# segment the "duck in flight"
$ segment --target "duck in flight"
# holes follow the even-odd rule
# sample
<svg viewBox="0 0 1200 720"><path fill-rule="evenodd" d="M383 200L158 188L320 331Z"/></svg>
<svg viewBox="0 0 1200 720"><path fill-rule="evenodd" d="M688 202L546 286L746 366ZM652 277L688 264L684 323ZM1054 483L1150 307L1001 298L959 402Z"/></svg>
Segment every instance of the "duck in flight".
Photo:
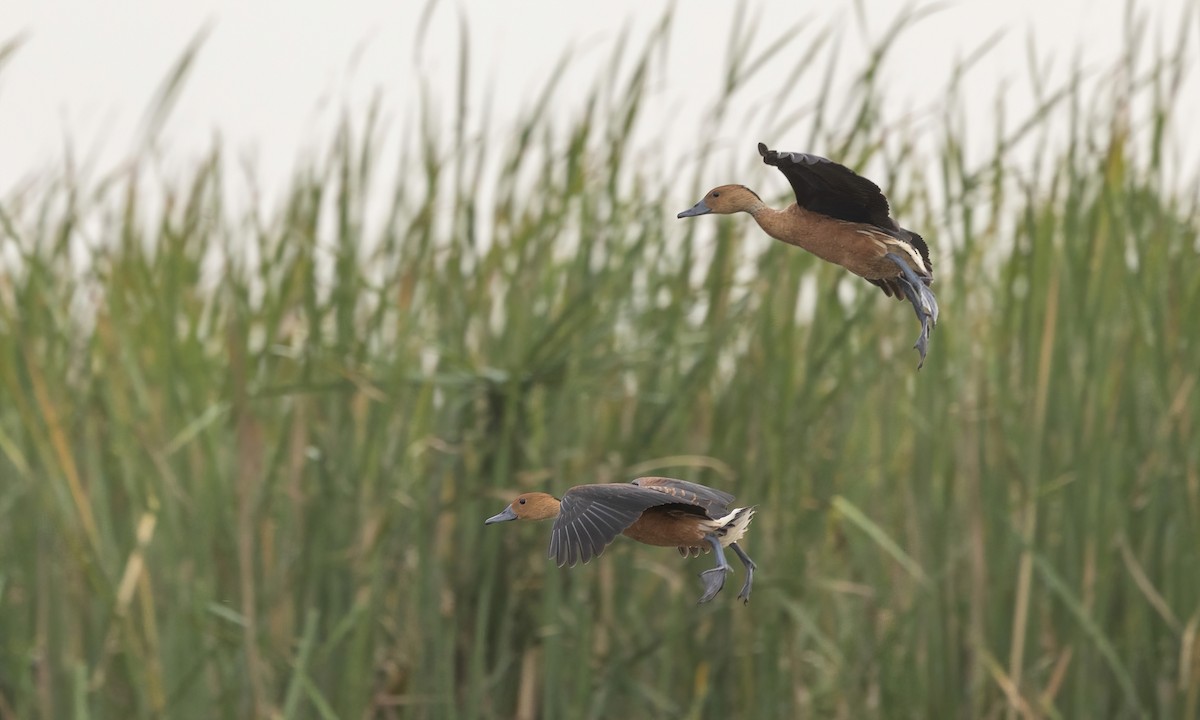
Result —
<svg viewBox="0 0 1200 720"><path fill-rule="evenodd" d="M753 507L729 508L735 496L696 483L663 477L642 477L627 483L579 485L566 491L560 501L547 493L533 492L520 495L502 511L486 520L485 525L507 521L554 519L549 547L549 557L554 559L559 567L585 563L596 557L621 534L647 545L674 547L686 558L711 551L716 555L717 566L700 574L705 590L699 602L707 603L722 589L727 574L733 572L722 551L727 547L733 550L747 570L746 579L738 598L748 603L755 564L738 544L748 528L755 511Z"/></svg>
<svg viewBox="0 0 1200 720"><path fill-rule="evenodd" d="M920 353L919 369L925 360L929 335L938 318L938 304L929 286L933 282L932 264L926 243L920 235L900 227L890 215L889 204L878 186L842 165L817 155L769 150L764 143L757 146L765 164L779 168L793 188L797 202L780 211L770 208L750 188L735 184L715 187L691 208L678 214L679 219L712 213L723 214L749 212L763 230L773 238L800 247L825 260L841 266L881 288L887 296L910 301L922 327L914 348Z"/></svg>

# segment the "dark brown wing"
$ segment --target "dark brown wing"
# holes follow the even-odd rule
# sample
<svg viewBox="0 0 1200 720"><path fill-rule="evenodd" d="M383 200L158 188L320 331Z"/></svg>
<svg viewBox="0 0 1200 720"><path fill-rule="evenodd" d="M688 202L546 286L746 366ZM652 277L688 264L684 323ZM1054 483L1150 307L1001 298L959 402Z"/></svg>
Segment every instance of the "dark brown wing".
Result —
<svg viewBox="0 0 1200 720"><path fill-rule="evenodd" d="M759 142L758 149L765 163L778 168L789 181L794 191L799 207L837 219L873 225L916 248L932 275L932 265L927 244L919 234L902 228L891 218L888 201L878 186L843 165L817 155L769 150L765 144Z"/></svg>
<svg viewBox="0 0 1200 720"><path fill-rule="evenodd" d="M709 517L714 519L725 514L729 505L734 501L735 497L728 493L687 481L663 477L645 477L633 480L632 484L668 495L676 503L691 505L702 508Z"/></svg>
<svg viewBox="0 0 1200 720"><path fill-rule="evenodd" d="M573 566L579 562L586 563L600 555L611 542L642 515L647 508L681 502L670 495L624 483L577 486L567 491L562 498L559 513L552 527L549 555L560 566Z"/></svg>
<svg viewBox="0 0 1200 720"><path fill-rule="evenodd" d="M791 183L799 205L806 209L841 220L870 224L890 231L899 230L898 225L891 219L888 203L880 188L869 180L860 176L845 166L822 157L810 154L769 150L762 142L757 146L765 163L778 168Z"/></svg>

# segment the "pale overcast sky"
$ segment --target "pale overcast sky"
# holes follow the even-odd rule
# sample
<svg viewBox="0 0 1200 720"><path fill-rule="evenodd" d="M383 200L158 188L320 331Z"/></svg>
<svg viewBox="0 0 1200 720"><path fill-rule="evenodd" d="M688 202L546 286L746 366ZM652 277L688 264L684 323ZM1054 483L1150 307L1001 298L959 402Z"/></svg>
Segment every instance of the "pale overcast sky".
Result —
<svg viewBox="0 0 1200 720"><path fill-rule="evenodd" d="M183 96L164 136L164 144L183 157L203 151L218 131L226 148L252 160L265 181L284 176L305 147L328 138L330 125L343 107L365 108L365 100L378 90L393 119L404 116L415 102L414 36L425 2L357 0L336 3L307 0L190 0L186 2L64 0L0 0L0 43L22 36L23 44L0 74L0 196L21 180L61 162L65 137L102 172L132 153L146 106L182 48L205 26L210 31ZM485 0L438 2L422 54L427 80L452 90L457 59L458 14L465 16L471 35L471 61L477 81L495 89L494 127L501 128L547 76L566 47L577 48L580 86L594 76L623 26L644 32L669 5L655 0L609 0L601 4L542 0L502 3ZM991 104L997 81L1027 87L1026 41L1032 32L1042 53L1054 53L1063 72L1078 49L1085 61L1099 67L1120 50L1126 0L962 0L949 3L905 33L886 72L899 100L911 107L934 101L944 88L953 62L1000 29L1008 33L975 77L982 104ZM735 4L721 0L690 0L678 3L667 71L655 91L661 101L647 124L673 122L694 103L712 101ZM751 2L745 13L765 17L764 36L804 18L845 28L844 46L850 51L860 39L851 2ZM1152 18L1150 38L1159 30L1172 39L1186 0L1145 0L1137 5ZM878 37L903 5L892 0L866 0L872 36ZM718 138L749 145L739 151L752 154L754 138ZM763 94L773 92L769 75L760 87ZM694 140L694 134L681 133L680 142Z"/></svg>

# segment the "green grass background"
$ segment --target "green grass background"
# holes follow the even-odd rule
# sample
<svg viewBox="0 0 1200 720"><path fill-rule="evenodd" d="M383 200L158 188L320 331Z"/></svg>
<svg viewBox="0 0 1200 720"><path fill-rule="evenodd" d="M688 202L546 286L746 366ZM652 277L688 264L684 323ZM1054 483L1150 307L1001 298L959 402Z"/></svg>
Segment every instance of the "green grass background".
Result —
<svg viewBox="0 0 1200 720"><path fill-rule="evenodd" d="M963 85L951 79L943 106L917 126L897 125L878 77L890 45L834 75L823 29L779 34L735 25L724 93L711 101L711 136L745 145L744 166L686 165L631 145L670 19L644 45L616 42L612 74L563 114L554 75L520 121L485 142L460 121L447 130L422 112L396 130L370 110L355 114L293 177L283 206L232 210L224 186L240 169L215 152L176 180L153 172L154 157L95 181L59 169L0 202L0 718L556 718L1200 717L1200 238L1195 171L1175 173L1173 100L1182 83L1195 82L1194 14L1161 46L1133 25L1117 66L1075 73L1059 88L1034 85L1036 112L1000 121L989 158L968 162ZM933 247L943 316L918 374L912 311L801 251L768 241L746 217L676 221L671 198L760 172L753 146L760 139L872 168L903 224L921 231ZM725 488L760 509L745 546L760 565L753 602L743 608L729 588L710 605L695 606L703 561L621 541L592 565L561 571L545 558L548 525L482 526L515 492L629 479L662 473ZM826 94L742 120L739 87L760 72L829 78ZM150 123L162 122L186 80L190 51L166 82ZM474 87L464 73L460 86L427 95L463 111ZM379 153L385 130L402 134L398 156ZM759 188L786 202L782 177Z"/></svg>

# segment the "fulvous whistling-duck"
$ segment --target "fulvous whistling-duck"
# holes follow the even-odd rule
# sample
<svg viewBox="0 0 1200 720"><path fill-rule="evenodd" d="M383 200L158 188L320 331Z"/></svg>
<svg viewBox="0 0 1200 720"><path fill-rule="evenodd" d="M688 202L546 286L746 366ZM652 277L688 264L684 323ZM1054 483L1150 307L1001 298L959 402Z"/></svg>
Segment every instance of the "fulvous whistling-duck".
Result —
<svg viewBox="0 0 1200 720"><path fill-rule="evenodd" d="M682 218L712 213L725 214L749 212L765 232L774 238L803 248L823 259L841 266L881 288L886 295L908 298L923 328L914 347L920 352L919 368L924 364L929 334L938 317L937 301L929 287L934 277L928 247L920 235L901 227L891 218L888 203L878 186L842 165L815 155L770 150L760 142L757 149L766 164L777 167L790 181L797 201L783 210L770 209L753 191L742 185L725 185L714 188L691 208L677 215Z"/></svg>
<svg viewBox="0 0 1200 720"><path fill-rule="evenodd" d="M540 520L554 518L548 554L559 567L585 563L598 556L620 533L647 545L674 547L686 558L711 550L716 554L717 566L700 574L706 590L698 602L709 602L723 588L726 574L732 572L722 548L732 548L746 568L747 576L738 598L748 603L755 564L736 542L745 534L755 511L753 507L728 509L735 496L688 481L659 477L643 477L628 483L582 485L571 488L559 500L546 493L534 492L522 494L501 512L487 519L485 524L516 520Z"/></svg>

